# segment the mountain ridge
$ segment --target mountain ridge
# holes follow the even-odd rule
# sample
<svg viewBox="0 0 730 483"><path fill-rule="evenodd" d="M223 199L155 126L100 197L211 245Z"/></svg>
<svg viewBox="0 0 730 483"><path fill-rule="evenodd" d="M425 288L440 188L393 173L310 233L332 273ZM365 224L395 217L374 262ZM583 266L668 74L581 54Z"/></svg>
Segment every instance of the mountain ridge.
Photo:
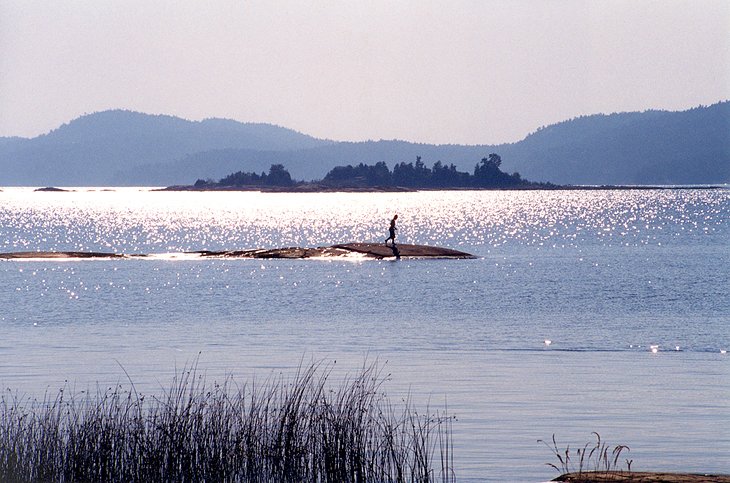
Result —
<svg viewBox="0 0 730 483"><path fill-rule="evenodd" d="M283 164L296 179L320 179L334 166L351 164L385 162L391 167L397 163L413 161L419 155L428 166L438 161L469 171L488 153L495 152L501 155L505 172L517 172L531 180L567 184L681 184L730 182L730 102L724 101L708 106L701 106L685 111L650 111L589 115L567 120L537 129L518 142L492 145L427 144L396 140L341 142L320 139L279 126L215 118L193 121L162 114L153 115L118 109L84 115L36 138L0 137L0 185L54 185L63 186L188 184L200 178L220 178L235 171L266 171L271 164Z"/></svg>

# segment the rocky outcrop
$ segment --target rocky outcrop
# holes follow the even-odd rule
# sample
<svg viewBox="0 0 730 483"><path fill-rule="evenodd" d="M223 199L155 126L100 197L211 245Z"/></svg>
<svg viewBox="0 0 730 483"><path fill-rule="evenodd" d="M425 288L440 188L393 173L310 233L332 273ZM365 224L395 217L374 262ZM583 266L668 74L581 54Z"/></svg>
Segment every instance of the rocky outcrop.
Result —
<svg viewBox="0 0 730 483"><path fill-rule="evenodd" d="M571 473L565 474L553 480L559 482L590 483L623 482L630 483L730 483L730 475L693 474L685 473L638 472L608 471L610 472L593 472Z"/></svg>
<svg viewBox="0 0 730 483"><path fill-rule="evenodd" d="M18 252L0 253L0 259L61 259L76 258L80 259L99 258L122 258L125 256L119 254L100 252L59 251L61 252L51 251L26 251L24 252Z"/></svg>
<svg viewBox="0 0 730 483"><path fill-rule="evenodd" d="M73 190L68 190L60 188L54 187L43 187L45 188L40 188L33 190L36 192L66 192L75 191Z"/></svg>
<svg viewBox="0 0 730 483"><path fill-rule="evenodd" d="M476 257L468 253L446 248L422 245L404 244L399 244L395 246L371 243L348 243L329 246L312 248L292 247L285 248L212 251L205 250L186 253L186 255L197 255L203 258L236 258L275 259L301 259L323 257L340 257L357 256L371 259L400 258L412 258L416 259L435 258L471 259ZM18 252L0 253L0 259L51 259L74 258L80 259L97 258L143 258L149 256L142 254L127 255L121 254L97 252L62 251L43 251L29 252Z"/></svg>
<svg viewBox="0 0 730 483"><path fill-rule="evenodd" d="M247 258L272 258L298 259L320 257L332 257L358 255L368 258L381 259L394 257L409 258L449 258L466 259L477 258L468 253L446 248L422 245L404 244L398 244L395 248L390 245L371 243L347 243L323 247L311 248L304 248L296 247L256 250L228 251L207 251L195 252L204 257Z"/></svg>

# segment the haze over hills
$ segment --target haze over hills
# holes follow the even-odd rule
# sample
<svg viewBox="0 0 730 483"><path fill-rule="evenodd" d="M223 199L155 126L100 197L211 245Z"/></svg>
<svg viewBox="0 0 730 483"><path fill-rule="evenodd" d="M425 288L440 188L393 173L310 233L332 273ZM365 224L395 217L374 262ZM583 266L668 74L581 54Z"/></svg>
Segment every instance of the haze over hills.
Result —
<svg viewBox="0 0 730 483"><path fill-rule="evenodd" d="M282 127L217 119L194 122L171 116L153 115L117 110L85 115L47 134L33 138L0 138L0 185L57 186L150 185L192 184L196 179L218 179L236 171L266 172L271 164L283 164L295 179L321 179L334 166L384 161L391 167L396 163L413 161L420 155L428 167L439 160L446 164L454 163L460 170L471 171L480 159L494 151L502 156L504 172L518 172L526 179L564 184L693 184L730 182L730 101L680 112L654 111L586 116L545 127L512 144L471 146L418 144L401 141L338 142L317 139Z"/></svg>
<svg viewBox="0 0 730 483"><path fill-rule="evenodd" d="M30 139L16 138L0 138L0 185L119 185L150 184L137 174L140 166L161 163L169 166L191 154L215 149L292 150L305 149L330 144L282 127L265 124L242 123L230 120L212 119L195 122L164 115L152 115L120 110L113 110L86 115L72 121L47 134ZM171 179L187 179L186 173L171 173L167 175Z"/></svg>
<svg viewBox="0 0 730 483"><path fill-rule="evenodd" d="M522 141L503 149L503 158L511 160L517 170L538 180L554 175L551 181L559 183L582 184L693 184L730 182L730 101L680 112L654 111L587 116L549 126L530 135Z"/></svg>

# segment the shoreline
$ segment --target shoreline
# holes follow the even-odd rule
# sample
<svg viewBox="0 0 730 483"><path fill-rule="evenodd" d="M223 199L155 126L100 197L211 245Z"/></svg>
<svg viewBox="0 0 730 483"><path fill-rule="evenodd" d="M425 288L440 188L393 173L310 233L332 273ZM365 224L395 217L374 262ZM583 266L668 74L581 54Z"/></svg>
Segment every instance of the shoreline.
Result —
<svg viewBox="0 0 730 483"><path fill-rule="evenodd" d="M227 250L216 251L204 250L180 253L201 259L212 258L241 259L278 259L345 258L354 256L369 259L381 260L386 258L429 259L473 259L478 258L472 254L448 248L433 246L408 244L386 245L379 243L345 243L328 246L314 247L293 247L261 249ZM124 254L104 252L62 251L22 251L14 252L0 253L0 260L66 259L153 259L160 254Z"/></svg>
<svg viewBox="0 0 730 483"><path fill-rule="evenodd" d="M252 185L240 186L210 186L176 185L150 190L154 191L193 191L197 192L218 191L231 191L277 193L326 193L337 192L356 193L360 192L367 193L415 192L428 191L595 191L618 190L713 190L728 189L728 186L712 185L673 186L657 185L599 185L595 186L589 185L517 186L484 188L472 187L413 188L397 186L351 187L336 187L306 184L286 187L276 186L256 186Z"/></svg>
<svg viewBox="0 0 730 483"><path fill-rule="evenodd" d="M165 187L143 186L119 186L99 188L95 186L72 186L64 187L50 186L44 187L22 186L7 186L11 188L27 188L39 193L115 192L117 188L122 189L132 189L137 188L152 192L250 192L273 193L402 193L443 191L608 191L612 190L621 191L680 190L730 190L730 184L674 185L550 185L495 187L488 188L472 187L452 187L414 188L398 186L350 187L337 187L306 183L292 186L267 186L255 185L233 186L215 186L173 185Z"/></svg>
<svg viewBox="0 0 730 483"><path fill-rule="evenodd" d="M564 474L550 481L558 482L589 483L623 482L628 483L730 483L730 475L695 473L678 473L653 471L649 472L619 471L612 471L608 472L592 472L572 473Z"/></svg>

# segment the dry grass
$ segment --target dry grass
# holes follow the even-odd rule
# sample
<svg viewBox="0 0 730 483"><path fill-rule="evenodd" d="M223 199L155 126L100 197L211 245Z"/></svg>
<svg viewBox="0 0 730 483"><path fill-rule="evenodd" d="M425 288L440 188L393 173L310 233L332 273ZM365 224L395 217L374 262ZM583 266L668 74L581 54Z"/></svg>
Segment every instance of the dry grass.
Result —
<svg viewBox="0 0 730 483"><path fill-rule="evenodd" d="M386 378L377 364L363 367L362 372L332 388L328 381L332 369L316 364L300 368L292 378L278 377L239 386L230 378L209 386L194 366L176 374L169 388L156 398L138 394L133 385L100 388L94 393L69 394L65 389L40 401L16 396L9 391L0 400L0 482L56 481L61 482L235 482L252 481L313 482L408 481L413 482L454 481L450 417L445 412L419 413L407 399L397 407L391 404L381 387Z"/></svg>
<svg viewBox="0 0 730 483"><path fill-rule="evenodd" d="M594 481L588 478L589 473L593 475L600 473L606 479L616 478L630 472L633 460L626 459L620 462L623 453L631 451L628 446L620 445L610 446L603 441L597 432L592 432L596 439L595 443L588 443L572 452L569 444L563 449L559 448L553 434L551 444L543 440L537 441L546 445L557 459L558 464L545 463L563 475L570 474L574 482L589 481ZM626 470L622 469L625 462Z"/></svg>

